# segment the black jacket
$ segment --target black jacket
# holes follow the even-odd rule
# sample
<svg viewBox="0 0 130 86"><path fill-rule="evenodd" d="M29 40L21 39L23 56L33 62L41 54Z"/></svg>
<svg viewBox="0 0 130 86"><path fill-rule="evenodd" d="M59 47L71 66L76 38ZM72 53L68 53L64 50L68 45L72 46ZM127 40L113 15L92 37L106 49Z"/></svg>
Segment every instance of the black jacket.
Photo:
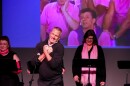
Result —
<svg viewBox="0 0 130 86"><path fill-rule="evenodd" d="M106 70L105 63L104 54L102 48L99 46L97 46L98 52L98 62L99 62L97 66L96 77L96 86L100 86L100 82L103 81L105 82L106 80ZM80 78L81 80L81 68L82 62L81 64L77 64L75 61L76 59L80 60L81 59L81 55L83 47L83 45L80 45L77 49L74 56L72 64L72 68L73 76L78 75Z"/></svg>

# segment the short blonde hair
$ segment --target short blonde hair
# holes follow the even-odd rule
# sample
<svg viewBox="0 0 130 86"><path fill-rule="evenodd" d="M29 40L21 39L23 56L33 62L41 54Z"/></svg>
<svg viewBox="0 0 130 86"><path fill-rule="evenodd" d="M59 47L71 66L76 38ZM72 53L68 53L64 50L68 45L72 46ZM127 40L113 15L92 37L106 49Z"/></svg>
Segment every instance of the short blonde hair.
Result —
<svg viewBox="0 0 130 86"><path fill-rule="evenodd" d="M55 29L61 32L62 34L62 29L59 27L55 27L52 29Z"/></svg>

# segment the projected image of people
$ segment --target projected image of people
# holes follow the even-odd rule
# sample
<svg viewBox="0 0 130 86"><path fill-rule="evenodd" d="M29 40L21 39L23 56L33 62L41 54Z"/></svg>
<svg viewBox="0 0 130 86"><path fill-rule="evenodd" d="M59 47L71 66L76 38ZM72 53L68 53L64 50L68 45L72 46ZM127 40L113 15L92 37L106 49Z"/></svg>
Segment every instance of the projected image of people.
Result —
<svg viewBox="0 0 130 86"><path fill-rule="evenodd" d="M82 0L80 6L81 4L81 8L90 8L96 11L98 17L97 18L97 25L101 27L103 30L103 31L99 39L99 44L101 44L103 46L129 46L130 44L130 38L129 33L130 35L130 28L129 30L130 26L130 0ZM108 41L103 41L106 40Z"/></svg>
<svg viewBox="0 0 130 86"><path fill-rule="evenodd" d="M46 4L47 5L49 3L58 1L56 0L40 0L40 14L41 14Z"/></svg>
<svg viewBox="0 0 130 86"><path fill-rule="evenodd" d="M110 30L112 30L110 29L114 30L112 34L113 38L115 38L115 39L117 43L115 43L119 46L124 46L122 45L126 46L130 46L130 0L116 0L114 1L115 5L115 13L114 13L112 22L115 22L111 24L112 28L107 29Z"/></svg>
<svg viewBox="0 0 130 86"><path fill-rule="evenodd" d="M102 29L98 26L96 24L96 12L93 10L89 8L85 8L81 10L79 15L80 17L80 24L81 24L77 30L74 30L70 32L68 39L68 46L78 46L82 44L83 37L87 30L88 31L90 29L94 30L96 34L96 35L98 39L102 31Z"/></svg>
<svg viewBox="0 0 130 86"><path fill-rule="evenodd" d="M61 36L60 41L63 45L67 45L68 36L70 31L73 30L77 29L79 25L79 8L73 4L69 2L71 1L67 0L58 0L55 2L49 3L46 5L45 6L41 14L41 39L42 41L46 39L47 37L48 39L48 34L49 34L53 27L58 27L62 28L62 32L63 31Z"/></svg>

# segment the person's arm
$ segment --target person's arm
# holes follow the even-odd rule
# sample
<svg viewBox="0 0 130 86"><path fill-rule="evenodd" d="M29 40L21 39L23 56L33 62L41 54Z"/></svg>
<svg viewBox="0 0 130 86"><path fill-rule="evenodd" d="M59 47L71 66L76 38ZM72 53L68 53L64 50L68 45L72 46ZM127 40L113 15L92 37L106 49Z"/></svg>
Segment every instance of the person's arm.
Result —
<svg viewBox="0 0 130 86"><path fill-rule="evenodd" d="M78 46L79 45L77 33L75 31L71 31L68 37L68 46Z"/></svg>
<svg viewBox="0 0 130 86"><path fill-rule="evenodd" d="M92 9L92 10L96 11L96 6L94 4L93 0L81 0L81 9L88 8Z"/></svg>
<svg viewBox="0 0 130 86"><path fill-rule="evenodd" d="M45 59L45 54L43 52L40 56L39 54L38 61L41 62Z"/></svg>
<svg viewBox="0 0 130 86"><path fill-rule="evenodd" d="M93 0L86 0L87 7L93 10L97 13L96 6L94 4Z"/></svg>
<svg viewBox="0 0 130 86"><path fill-rule="evenodd" d="M98 40L99 44L102 46L113 46L113 44L111 44L111 39L112 35L110 31L109 33L109 30L111 26L114 14L115 6L114 7L114 2L115 1L111 0L109 6L108 10L107 11L104 16L102 27L103 31L100 36ZM104 41L105 40L107 41Z"/></svg>
<svg viewBox="0 0 130 86"><path fill-rule="evenodd" d="M64 51L64 47L60 44L55 44L51 53L47 51L46 46L44 46L44 51L45 57L48 61L48 63L52 69L55 69L61 67L62 69L63 65L63 61ZM52 56L52 54L53 54L53 55Z"/></svg>
<svg viewBox="0 0 130 86"><path fill-rule="evenodd" d="M16 60L16 62L20 61L19 57L15 54L14 53L13 60Z"/></svg>
<svg viewBox="0 0 130 86"><path fill-rule="evenodd" d="M81 54L81 46L77 48L72 62L72 68L73 78L75 82L80 82L80 76L81 74L80 73L81 69L79 65L81 65L77 63L80 63L76 61L80 60Z"/></svg>
<svg viewBox="0 0 130 86"><path fill-rule="evenodd" d="M81 4L81 6L82 4L84 8L87 7L85 8L89 8L93 10L97 13L97 16L100 16L106 12L107 8L106 6L102 4L98 4L96 7L94 4L94 0L83 0ZM86 5L85 6L85 4L86 4Z"/></svg>
<svg viewBox="0 0 130 86"><path fill-rule="evenodd" d="M43 48L44 54L46 59L49 61L53 58L52 57L50 54L52 52L48 52L49 45L48 47L48 45L44 45Z"/></svg>
<svg viewBox="0 0 130 86"><path fill-rule="evenodd" d="M46 5L43 10L40 16L40 33L41 41L44 41L46 38L46 30L48 29L47 18L47 14L48 6Z"/></svg>
<svg viewBox="0 0 130 86"><path fill-rule="evenodd" d="M87 1L89 0L80 0L81 3L80 8L82 9L87 8Z"/></svg>
<svg viewBox="0 0 130 86"><path fill-rule="evenodd" d="M33 59L33 62L34 60L37 65L38 65L42 64L41 63L45 58L45 54L43 49L44 45L44 42L46 41L38 43L35 49L36 54Z"/></svg>
<svg viewBox="0 0 130 86"><path fill-rule="evenodd" d="M45 25L41 25L40 29L41 28L40 32L41 40L42 41L44 41L46 38L46 30L47 26Z"/></svg>
<svg viewBox="0 0 130 86"><path fill-rule="evenodd" d="M44 42L41 42L37 44L35 49L34 50L35 53L32 59L27 62L27 67L28 65L27 71L29 74L34 71L37 71L42 62L45 58L45 56L43 52L43 47L42 49Z"/></svg>
<svg viewBox="0 0 130 86"><path fill-rule="evenodd" d="M69 6L69 1L67 0L63 6L62 5L61 10L65 18L67 23L72 30L74 30L78 28L79 24L79 20L74 19L68 12L67 9ZM72 16L78 16L79 12L78 7L77 8L77 12L76 10L75 15Z"/></svg>
<svg viewBox="0 0 130 86"><path fill-rule="evenodd" d="M14 60L16 60L16 65L18 70L16 71L13 72L17 74L18 74L22 72L21 67L21 65L19 57L18 58L17 54L14 54L13 59Z"/></svg>
<svg viewBox="0 0 130 86"><path fill-rule="evenodd" d="M61 65L62 68L62 74L64 74L65 73L65 67L64 67L64 63L62 58L62 62L61 62L61 58L57 58L57 57L59 57L59 56L53 56L54 59L56 59L56 58L59 59L59 61L58 60L57 61L52 59L52 56L49 54L52 53L53 51L52 47L49 47L48 45L46 45L43 47L44 53L43 54L44 54L44 58L46 58L48 60L48 63L50 61L50 64L52 68L57 68L58 65L56 65L57 64ZM63 53L63 49L60 49L58 51ZM53 61L51 62L51 60L53 60ZM57 54L58 52L56 52ZM43 56L41 58L42 59ZM51 63L54 62L54 63ZM40 57L38 59L40 58ZM63 55L63 54L62 54ZM63 56L62 56L63 57ZM55 65L55 66L54 66Z"/></svg>
<svg viewBox="0 0 130 86"><path fill-rule="evenodd" d="M49 3L49 0L40 0L40 15L42 13L42 9L43 10L45 5Z"/></svg>
<svg viewBox="0 0 130 86"><path fill-rule="evenodd" d="M114 34L115 38L120 38L118 37L122 36L123 33L127 31L126 30L130 27L130 8L129 8L126 18L122 23L119 29L115 34L115 36Z"/></svg>
<svg viewBox="0 0 130 86"><path fill-rule="evenodd" d="M103 86L105 85L106 79L106 71L105 58L104 53L102 47L98 46L98 53L99 65L98 66L100 74L100 85Z"/></svg>
<svg viewBox="0 0 130 86"><path fill-rule="evenodd" d="M62 59L62 74L66 73L65 72L65 70L64 61Z"/></svg>
<svg viewBox="0 0 130 86"><path fill-rule="evenodd" d="M108 9L106 13L105 14L103 21L103 25L102 26L104 31L109 31L109 29L111 25L114 14L115 10L115 4L113 0L110 0L109 8Z"/></svg>

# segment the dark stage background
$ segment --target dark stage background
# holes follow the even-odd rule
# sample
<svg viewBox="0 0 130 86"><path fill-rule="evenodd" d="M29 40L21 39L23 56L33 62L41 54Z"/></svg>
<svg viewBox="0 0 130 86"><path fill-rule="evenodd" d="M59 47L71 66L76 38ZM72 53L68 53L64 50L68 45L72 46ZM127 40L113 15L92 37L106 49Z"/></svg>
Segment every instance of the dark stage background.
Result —
<svg viewBox="0 0 130 86"><path fill-rule="evenodd" d="M126 69L119 69L117 66L117 61L120 60L130 60L130 48L124 48L121 47L117 48L103 48L105 55L106 65L107 73L107 77L106 86L123 86L126 82L126 73L128 73L129 74L128 77L128 82L130 83L130 70ZM13 48L13 50L17 52L21 60L23 71L23 75L25 86L29 86L29 80L31 79L31 75L27 74L26 70L27 68L27 64L26 66L27 61L29 61L35 54L34 48ZM76 48L72 48L66 47L65 49L64 62L66 70L66 71L64 75L64 86L75 86L75 84L73 80L72 73L72 68L71 70L72 65L72 61ZM37 80L38 76L36 73L34 76L34 82L33 80L32 86L37 86Z"/></svg>

